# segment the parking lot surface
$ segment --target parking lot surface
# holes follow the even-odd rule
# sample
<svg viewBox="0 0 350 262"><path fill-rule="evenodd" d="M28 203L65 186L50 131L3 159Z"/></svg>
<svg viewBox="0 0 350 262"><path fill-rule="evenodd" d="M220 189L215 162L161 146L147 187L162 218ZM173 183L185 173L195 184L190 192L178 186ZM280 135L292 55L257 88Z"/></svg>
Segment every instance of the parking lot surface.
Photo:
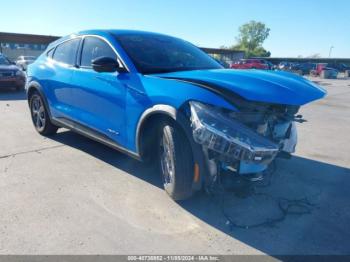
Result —
<svg viewBox="0 0 350 262"><path fill-rule="evenodd" d="M278 160L273 173L259 187L239 195L239 189L228 192L222 197L200 193L188 201L177 203L171 200L162 189L158 175L150 168L118 152L64 129L52 138L45 138L37 134L33 128L24 94L9 90L0 90L0 254L267 254L271 255L286 254L350 254L350 138L350 80L322 80L314 78L329 92L327 97L302 108L301 113L308 122L299 125L299 142L295 156L289 160ZM243 227L264 222L280 216L279 200L285 199L302 201L306 206L294 206L290 213L279 222L256 227L241 228L232 226L232 221ZM230 224L223 212L232 219ZM305 214L292 214L299 211Z"/></svg>

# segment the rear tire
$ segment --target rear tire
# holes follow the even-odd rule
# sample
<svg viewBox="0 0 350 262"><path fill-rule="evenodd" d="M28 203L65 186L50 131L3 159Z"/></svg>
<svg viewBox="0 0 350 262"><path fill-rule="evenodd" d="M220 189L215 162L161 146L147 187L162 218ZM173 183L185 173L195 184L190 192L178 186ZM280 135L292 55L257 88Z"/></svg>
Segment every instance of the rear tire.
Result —
<svg viewBox="0 0 350 262"><path fill-rule="evenodd" d="M165 121L160 125L158 147L159 168L163 181L163 185L165 190L170 197L175 200L183 200L189 198L193 193L192 187L194 172L193 156L190 144L183 130L173 122Z"/></svg>
<svg viewBox="0 0 350 262"><path fill-rule="evenodd" d="M41 96L37 91L30 96L29 101L30 110L32 119L34 126L38 133L44 136L48 136L52 135L56 133L58 129L58 127L53 124L52 123L48 113L48 111L46 107L42 97Z"/></svg>

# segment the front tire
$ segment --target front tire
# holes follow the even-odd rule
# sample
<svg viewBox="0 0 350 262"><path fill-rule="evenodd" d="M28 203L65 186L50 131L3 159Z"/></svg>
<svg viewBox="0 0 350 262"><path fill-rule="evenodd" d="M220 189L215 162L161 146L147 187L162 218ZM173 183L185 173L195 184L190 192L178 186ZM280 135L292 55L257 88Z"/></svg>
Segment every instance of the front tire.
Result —
<svg viewBox="0 0 350 262"><path fill-rule="evenodd" d="M48 111L43 101L43 99L39 93L35 92L34 94L30 96L29 103L32 120L35 128L39 134L46 136L52 135L56 133L58 129L58 127L53 124L52 123L49 116Z"/></svg>
<svg viewBox="0 0 350 262"><path fill-rule="evenodd" d="M164 189L171 198L175 200L183 200L188 198L193 194L192 186L194 171L193 157L191 147L184 131L173 122L166 121L162 123L160 127L158 149L159 147L159 167L163 182Z"/></svg>

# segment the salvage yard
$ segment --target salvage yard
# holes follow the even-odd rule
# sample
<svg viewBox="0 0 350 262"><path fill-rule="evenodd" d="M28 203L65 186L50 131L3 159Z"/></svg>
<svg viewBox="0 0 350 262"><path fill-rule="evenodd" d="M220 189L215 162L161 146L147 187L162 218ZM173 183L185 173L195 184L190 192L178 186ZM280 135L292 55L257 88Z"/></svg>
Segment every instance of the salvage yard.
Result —
<svg viewBox="0 0 350 262"><path fill-rule="evenodd" d="M63 129L53 138L44 138L37 134L31 122L25 94L9 90L0 90L0 254L195 254L267 254L272 255L285 254L348 254L350 249L350 138L350 79L339 79L335 80L312 78L329 91L327 97L302 108L301 114L309 121L298 125L299 139L296 155L289 160L278 160L264 181L254 185L236 184L229 191L211 196L201 192L188 201L177 203L171 200L161 188L160 178L148 167L105 146ZM285 217L279 203L285 208L286 203L292 205ZM268 222L276 219L275 223Z"/></svg>

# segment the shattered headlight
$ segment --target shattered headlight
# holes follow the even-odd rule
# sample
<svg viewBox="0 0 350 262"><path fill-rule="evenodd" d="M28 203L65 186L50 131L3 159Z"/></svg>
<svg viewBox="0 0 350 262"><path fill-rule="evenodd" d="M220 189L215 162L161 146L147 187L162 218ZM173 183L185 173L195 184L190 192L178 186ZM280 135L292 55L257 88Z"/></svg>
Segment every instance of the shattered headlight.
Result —
<svg viewBox="0 0 350 262"><path fill-rule="evenodd" d="M191 118L194 140L198 143L218 153L228 160L242 160L251 162L268 163L275 157L279 150L279 146L254 131L226 114L216 107L192 101L190 102L191 114Z"/></svg>

